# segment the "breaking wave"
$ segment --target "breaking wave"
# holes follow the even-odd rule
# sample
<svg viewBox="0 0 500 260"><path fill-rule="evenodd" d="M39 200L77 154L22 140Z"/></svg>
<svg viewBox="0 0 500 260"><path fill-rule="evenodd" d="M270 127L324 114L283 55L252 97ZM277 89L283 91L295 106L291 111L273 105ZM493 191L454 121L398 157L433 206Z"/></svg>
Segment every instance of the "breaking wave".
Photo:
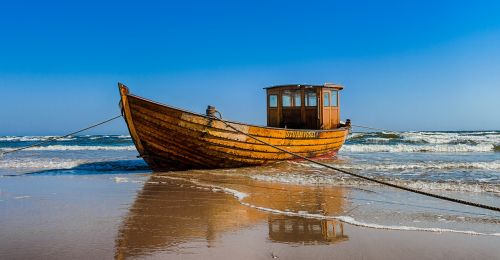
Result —
<svg viewBox="0 0 500 260"><path fill-rule="evenodd" d="M387 132L353 133L349 136L345 146L342 150L348 152L453 152L500 152L500 131L488 131L486 132L401 132L397 133Z"/></svg>
<svg viewBox="0 0 500 260"><path fill-rule="evenodd" d="M403 164L394 163L384 164L363 164L341 165L336 165L336 167L345 169L364 170L387 171L396 171L419 170L462 170L467 169L482 170L495 171L500 170L500 161L496 161L484 162L435 162L431 161L427 162L410 162Z"/></svg>
<svg viewBox="0 0 500 260"><path fill-rule="evenodd" d="M106 139L110 140L123 139L131 139L130 135L85 135L81 136L70 136L53 140L54 142L77 141L102 140ZM0 142L35 142L46 141L59 136L46 135L48 136L0 136Z"/></svg>
<svg viewBox="0 0 500 260"><path fill-rule="evenodd" d="M50 138L54 138L57 136L2 136L4 137L0 137L0 141L7 142L31 142L46 141L50 139ZM74 137L66 137L64 138L59 138L58 141L72 141L77 139Z"/></svg>
<svg viewBox="0 0 500 260"><path fill-rule="evenodd" d="M264 174L253 174L248 176L251 178L260 181L291 184L310 185L326 184L330 185L352 187L381 186L378 184L357 178L339 174L314 174L292 173L288 172L286 173ZM495 194L500 195L500 184L481 182L465 182L457 180L440 181L420 180L403 180L399 179L395 180L388 180L384 179L384 180L401 186L405 186L420 190L435 191L448 191L471 192L477 193L482 192L489 192Z"/></svg>
<svg viewBox="0 0 500 260"><path fill-rule="evenodd" d="M75 167L83 163L87 162L86 160L72 159L51 158L43 159L21 158L14 158L7 160L0 160L0 168L15 169L31 169L29 168L38 169L66 169Z"/></svg>
<svg viewBox="0 0 500 260"><path fill-rule="evenodd" d="M370 140L371 138L388 139L385 141L394 140L406 141L416 143L458 143L463 142L467 143L474 142L478 143L485 142L496 143L500 142L500 131L490 131L488 132L382 132L352 133L349 137L350 140L357 140L361 139Z"/></svg>
<svg viewBox="0 0 500 260"><path fill-rule="evenodd" d="M85 174L108 173L112 173L116 172L121 173L141 171L149 171L149 168L143 160L123 160L101 161L93 161L81 159L66 159L49 158L45 159L39 159L32 161L26 159L0 160L0 168L15 170L25 170L24 173L35 174Z"/></svg>
<svg viewBox="0 0 500 260"><path fill-rule="evenodd" d="M342 147L341 151L348 152L447 152L452 153L475 152L489 152L498 151L494 144L488 144L468 145L464 144L448 145L419 145L405 144L383 145L376 144L372 145L366 144L347 144Z"/></svg>
<svg viewBox="0 0 500 260"><path fill-rule="evenodd" d="M131 151L135 150L135 146L131 145L127 146L92 146L70 145L48 145L50 146L46 146L34 147L26 149L26 151L92 151L103 150L122 151L126 150L127 151ZM2 148L3 151L7 151L12 150L12 148Z"/></svg>

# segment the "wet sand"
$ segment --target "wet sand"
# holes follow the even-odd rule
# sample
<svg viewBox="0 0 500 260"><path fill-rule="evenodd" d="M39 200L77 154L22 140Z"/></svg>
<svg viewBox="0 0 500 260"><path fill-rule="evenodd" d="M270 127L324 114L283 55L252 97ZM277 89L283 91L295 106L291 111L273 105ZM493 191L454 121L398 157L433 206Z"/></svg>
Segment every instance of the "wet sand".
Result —
<svg viewBox="0 0 500 260"><path fill-rule="evenodd" d="M381 205L362 206L353 199L364 194L370 199L372 193L345 187L298 185L263 182L250 179L243 174L221 174L214 172L193 171L193 172L161 174L153 176L141 174L70 176L38 176L6 177L0 178L0 259L133 259L137 258L158 259L226 259L230 258L247 259L400 259L497 259L500 254L500 237L444 232L386 230L356 226L334 219L305 218L276 212L284 212L330 216L359 214L359 219L378 211L384 212L392 209ZM470 217L460 225L475 229L475 222L481 221L484 231L496 232L498 217L484 216L477 219ZM363 207L374 211L364 212Z"/></svg>

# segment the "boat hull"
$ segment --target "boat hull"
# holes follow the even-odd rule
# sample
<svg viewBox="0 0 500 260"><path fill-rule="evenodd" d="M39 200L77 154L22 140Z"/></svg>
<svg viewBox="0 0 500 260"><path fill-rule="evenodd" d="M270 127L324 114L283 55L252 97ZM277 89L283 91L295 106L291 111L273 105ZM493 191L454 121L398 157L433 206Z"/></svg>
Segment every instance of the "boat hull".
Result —
<svg viewBox="0 0 500 260"><path fill-rule="evenodd" d="M158 103L130 94L127 88L119 83L121 98L122 111L131 136L140 155L154 171L201 169L230 168L261 165L286 160L291 160L295 157L255 140L230 128L220 121L203 115L193 113ZM349 128L341 128L329 130L307 130L274 128L257 126L234 122L227 122L233 127L242 132L287 150L310 158L334 156L344 143L348 133Z"/></svg>

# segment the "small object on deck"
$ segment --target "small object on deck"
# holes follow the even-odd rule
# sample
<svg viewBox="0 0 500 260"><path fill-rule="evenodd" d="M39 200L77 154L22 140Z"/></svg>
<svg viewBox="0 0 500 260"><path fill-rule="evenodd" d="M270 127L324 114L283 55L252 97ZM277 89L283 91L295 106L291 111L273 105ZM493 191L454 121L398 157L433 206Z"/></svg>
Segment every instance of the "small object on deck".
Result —
<svg viewBox="0 0 500 260"><path fill-rule="evenodd" d="M209 117L216 117L216 113L217 111L215 107L210 105L209 104L206 110L206 115Z"/></svg>
<svg viewBox="0 0 500 260"><path fill-rule="evenodd" d="M340 121L340 126L347 127L351 128L349 127L351 127L351 121L352 120L348 119L344 122Z"/></svg>

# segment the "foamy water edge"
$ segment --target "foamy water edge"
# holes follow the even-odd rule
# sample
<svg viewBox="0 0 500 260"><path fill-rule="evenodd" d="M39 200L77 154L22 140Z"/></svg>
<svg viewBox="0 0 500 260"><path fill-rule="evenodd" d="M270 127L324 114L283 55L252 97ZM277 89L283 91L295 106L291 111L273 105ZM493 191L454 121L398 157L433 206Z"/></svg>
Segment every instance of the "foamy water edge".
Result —
<svg viewBox="0 0 500 260"><path fill-rule="evenodd" d="M356 226L378 229L408 231L417 231L443 233L445 232L450 233L456 233L473 235L494 236L500 236L500 233L485 233L468 230L458 230L439 228L425 228L409 226L393 226L370 223L360 222L349 216L327 216L302 212L297 212L285 211L263 207L258 206L242 201L250 195L243 192L228 188L211 184L204 183L191 178L188 179L177 177L161 175L155 177L175 180L188 181L196 185L204 187L215 192L222 192L231 195L242 205L262 211L276 214L299 217L315 219L331 219L336 220Z"/></svg>

